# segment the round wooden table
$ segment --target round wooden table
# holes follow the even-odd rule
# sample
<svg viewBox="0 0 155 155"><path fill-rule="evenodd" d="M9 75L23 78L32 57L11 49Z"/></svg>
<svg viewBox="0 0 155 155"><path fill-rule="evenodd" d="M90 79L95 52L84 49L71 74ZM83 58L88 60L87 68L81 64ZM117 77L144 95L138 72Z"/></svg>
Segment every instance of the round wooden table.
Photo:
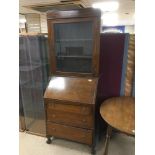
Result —
<svg viewBox="0 0 155 155"><path fill-rule="evenodd" d="M112 128L116 129L120 131L129 135L135 136L135 98L133 97L114 97L109 99L108 99L103 102L100 108L100 113L102 117L106 122L108 125L107 131L106 138L105 146L104 155L107 155L108 151L108 146L110 137L112 130Z"/></svg>

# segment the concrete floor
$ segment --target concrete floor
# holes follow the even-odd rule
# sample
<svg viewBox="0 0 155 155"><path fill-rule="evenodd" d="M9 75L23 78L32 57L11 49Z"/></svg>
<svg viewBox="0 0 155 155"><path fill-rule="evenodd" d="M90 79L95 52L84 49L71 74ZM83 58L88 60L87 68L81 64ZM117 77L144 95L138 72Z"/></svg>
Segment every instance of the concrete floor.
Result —
<svg viewBox="0 0 155 155"><path fill-rule="evenodd" d="M19 155L88 155L92 154L89 152L91 151L90 147L86 145L73 142L65 140L59 139L54 139L52 143L50 144L46 144L46 138L29 134L24 132L20 132L19 135L19 139L20 143L19 148ZM113 135L110 141L109 150L109 154L107 155L134 155L135 149L135 141L133 137L131 137L121 134L117 134ZM103 155L103 153L104 139L97 145L96 150L96 155Z"/></svg>

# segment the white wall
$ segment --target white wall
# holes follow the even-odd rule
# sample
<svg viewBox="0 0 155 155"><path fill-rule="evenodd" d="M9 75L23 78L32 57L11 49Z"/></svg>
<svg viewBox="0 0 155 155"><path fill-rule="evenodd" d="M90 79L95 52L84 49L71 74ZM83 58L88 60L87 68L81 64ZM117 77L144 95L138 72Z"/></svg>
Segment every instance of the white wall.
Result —
<svg viewBox="0 0 155 155"><path fill-rule="evenodd" d="M40 14L26 14L25 17L26 17L26 21L28 32L35 32L40 33L41 32L40 19Z"/></svg>
<svg viewBox="0 0 155 155"><path fill-rule="evenodd" d="M46 14L41 14L40 17L41 31L41 33L48 33L47 30L47 19Z"/></svg>
<svg viewBox="0 0 155 155"><path fill-rule="evenodd" d="M135 32L135 26L133 25L126 25L125 28L125 33L127 33L134 34Z"/></svg>

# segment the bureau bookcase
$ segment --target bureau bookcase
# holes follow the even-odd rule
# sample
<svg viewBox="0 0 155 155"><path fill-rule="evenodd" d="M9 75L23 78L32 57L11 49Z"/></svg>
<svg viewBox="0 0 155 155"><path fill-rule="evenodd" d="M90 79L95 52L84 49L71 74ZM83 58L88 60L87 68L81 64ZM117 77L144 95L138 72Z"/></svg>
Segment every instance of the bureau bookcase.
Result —
<svg viewBox="0 0 155 155"><path fill-rule="evenodd" d="M47 15L48 27L49 48L50 68L51 78L45 92L44 97L45 108L46 116L46 129L47 143L51 143L51 137L56 137L74 141L90 145L92 148L92 154L96 153L94 149L95 145L95 106L98 78L99 59L100 27L100 18L101 14L99 10L89 8L84 9L61 11L48 11Z"/></svg>

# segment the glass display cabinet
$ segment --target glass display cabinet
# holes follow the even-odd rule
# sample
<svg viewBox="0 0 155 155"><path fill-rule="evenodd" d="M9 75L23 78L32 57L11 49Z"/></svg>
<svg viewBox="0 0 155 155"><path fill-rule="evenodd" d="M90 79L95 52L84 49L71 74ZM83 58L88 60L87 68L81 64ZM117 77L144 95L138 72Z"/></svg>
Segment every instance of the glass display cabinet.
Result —
<svg viewBox="0 0 155 155"><path fill-rule="evenodd" d="M54 11L48 12L47 16L48 22L48 31L50 51L51 73L58 74L79 75L90 75L96 76L98 75L99 53L100 23L100 15L99 10L87 9L79 9L81 10L59 11Z"/></svg>
<svg viewBox="0 0 155 155"><path fill-rule="evenodd" d="M91 73L92 57L93 38L92 27L92 22L88 21L83 22L64 23L60 23L54 24L54 29L55 47L54 45L55 50L56 66L56 70L62 72L70 72L87 73Z"/></svg>
<svg viewBox="0 0 155 155"><path fill-rule="evenodd" d="M95 141L95 105L97 86L98 79L99 57L100 29L100 20L101 12L98 10L90 8L75 10L59 11L50 11L47 13L49 46L49 51L51 79L47 87L44 95L46 118L46 134L48 139L46 143L51 143L50 137L54 136L55 137L63 138L87 144L92 146L92 153L94 153Z"/></svg>

